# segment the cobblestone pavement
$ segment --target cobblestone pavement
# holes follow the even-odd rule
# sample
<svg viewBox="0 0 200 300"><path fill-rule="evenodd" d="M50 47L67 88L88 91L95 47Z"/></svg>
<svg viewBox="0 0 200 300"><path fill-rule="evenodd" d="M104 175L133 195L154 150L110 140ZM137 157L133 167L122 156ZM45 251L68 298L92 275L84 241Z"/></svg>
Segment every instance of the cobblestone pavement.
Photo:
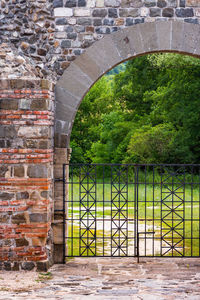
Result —
<svg viewBox="0 0 200 300"><path fill-rule="evenodd" d="M69 261L66 265L55 265L50 269L50 273L34 274L36 283L32 286L24 285L24 287L17 290L14 281L12 286L7 283L8 274L17 274L17 278L16 284L22 280L18 272L0 272L1 283L0 288L0 300L45 299L84 299L107 299L111 300L118 299L124 300L133 299L154 300L171 299L183 299L200 300L200 259L189 259L181 258L173 259L167 258L141 259L141 263L137 264L135 259L131 258L77 258ZM24 272L22 278L28 281L30 276L33 278L33 274L29 272Z"/></svg>

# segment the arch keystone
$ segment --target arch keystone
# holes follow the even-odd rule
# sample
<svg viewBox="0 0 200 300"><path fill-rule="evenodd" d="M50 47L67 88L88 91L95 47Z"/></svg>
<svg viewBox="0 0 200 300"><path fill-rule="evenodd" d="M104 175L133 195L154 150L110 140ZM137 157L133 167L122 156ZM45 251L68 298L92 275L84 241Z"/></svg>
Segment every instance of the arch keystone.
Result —
<svg viewBox="0 0 200 300"><path fill-rule="evenodd" d="M172 28L172 21L168 22L156 22L156 29L158 40L158 49L165 51L170 50L171 50L171 46Z"/></svg>
<svg viewBox="0 0 200 300"><path fill-rule="evenodd" d="M146 53L156 51L159 49L158 46L158 37L156 29L156 23L154 22L148 22L150 23L145 23L138 25L138 29L140 33L143 46L143 53Z"/></svg>

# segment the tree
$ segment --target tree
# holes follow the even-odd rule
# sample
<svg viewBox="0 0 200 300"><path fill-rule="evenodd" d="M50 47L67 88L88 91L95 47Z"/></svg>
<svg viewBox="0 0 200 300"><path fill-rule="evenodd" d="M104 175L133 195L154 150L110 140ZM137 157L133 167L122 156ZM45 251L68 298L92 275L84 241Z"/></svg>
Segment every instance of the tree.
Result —
<svg viewBox="0 0 200 300"><path fill-rule="evenodd" d="M120 67L110 75L103 76L91 89L84 99L77 114L72 133L71 144L73 148L72 157L72 162L112 162L116 163L125 162L183 163L199 163L200 157L200 105L199 101L200 79L200 60L187 56L169 53L142 56L129 61L123 66L123 71L119 72Z"/></svg>

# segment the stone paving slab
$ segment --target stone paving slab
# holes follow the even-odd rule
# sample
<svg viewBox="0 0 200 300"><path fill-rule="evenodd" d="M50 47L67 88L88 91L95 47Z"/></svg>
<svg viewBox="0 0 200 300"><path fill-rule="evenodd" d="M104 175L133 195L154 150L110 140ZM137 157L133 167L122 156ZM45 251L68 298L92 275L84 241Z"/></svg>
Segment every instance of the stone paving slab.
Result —
<svg viewBox="0 0 200 300"><path fill-rule="evenodd" d="M50 273L34 274L25 271L22 275L16 272L1 272L0 275L0 300L22 300L27 299L32 300L47 299L51 300L55 299L62 300L68 299L85 300L89 298L94 300L105 299L113 300L117 299L130 300L128 299L153 300L166 300L183 299L200 300L200 259L171 258L150 258L142 259L138 265L135 258L76 258L67 262L66 265L55 265L50 269ZM34 277L34 283L32 280L32 286L24 283L24 288L21 287L17 292L16 287L26 278L28 282L29 277ZM12 285L7 283L9 276L15 277L15 273L18 279Z"/></svg>

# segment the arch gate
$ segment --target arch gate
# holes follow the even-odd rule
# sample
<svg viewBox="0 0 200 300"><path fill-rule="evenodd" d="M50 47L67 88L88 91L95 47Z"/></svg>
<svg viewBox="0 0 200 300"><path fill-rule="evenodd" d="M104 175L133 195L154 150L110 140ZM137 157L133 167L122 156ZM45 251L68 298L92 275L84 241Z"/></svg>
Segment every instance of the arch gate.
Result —
<svg viewBox="0 0 200 300"><path fill-rule="evenodd" d="M85 165L71 166L72 177L69 178L69 166L64 159L59 159L55 166L57 172L57 176L61 181L54 184L63 184L64 207L63 222L62 232L63 242L59 249L63 248L64 256L158 256L199 256L199 252L193 251L193 240L200 238L192 234L193 222L199 227L199 217L194 220L194 207L192 189L196 183L192 178L188 183L184 175L189 169L191 174L199 170L199 166L185 165L164 165L160 166L134 165ZM56 88L55 154L57 150L59 158L66 157L66 152L69 146L70 136L76 113L83 98L94 83L104 74L117 65L124 61L146 54L164 52L171 52L200 57L200 26L180 21L159 21L150 23L138 24L109 35L94 44L72 63L57 83ZM98 236L98 214L101 206L104 214L106 210L104 192L100 190L105 188L106 184L109 185L110 193L110 224L100 213L104 233ZM187 201L185 189L188 184L191 191L188 197L191 204L189 220L185 217L187 213L185 207ZM110 174L111 182L105 182L103 174L101 180L101 188L96 179L97 172L104 174L105 170ZM160 175L158 181L148 182L148 169L152 175L156 172ZM150 200L146 195L141 199L140 194L140 188L143 184L146 193L150 189ZM185 232L185 222L191 222L191 232L187 236ZM157 205L155 191L159 185L159 203ZM189 253L185 245L187 238L192 246ZM106 237L105 226L110 226L110 236ZM153 216L147 219L148 210L151 206ZM107 237L110 251L106 252L105 245ZM79 217L75 213L75 205L79 205ZM76 220L79 224L79 233L74 229ZM143 254L139 253L140 249L140 241L145 244L142 249ZM98 208L98 193L103 194ZM160 224L160 234L156 229L157 220ZM141 171L146 174L142 181L140 177ZM149 239L151 243L151 249L147 251ZM156 210L160 211L156 222ZM130 233L129 226L133 226L132 235ZM59 202L61 208L61 198L54 200ZM199 199L196 208L199 213ZM131 206L132 214L129 214L129 206ZM159 243L159 250L154 246ZM129 241L133 248L131 253ZM139 213L143 210L144 216ZM78 191L76 197L74 191Z"/></svg>

